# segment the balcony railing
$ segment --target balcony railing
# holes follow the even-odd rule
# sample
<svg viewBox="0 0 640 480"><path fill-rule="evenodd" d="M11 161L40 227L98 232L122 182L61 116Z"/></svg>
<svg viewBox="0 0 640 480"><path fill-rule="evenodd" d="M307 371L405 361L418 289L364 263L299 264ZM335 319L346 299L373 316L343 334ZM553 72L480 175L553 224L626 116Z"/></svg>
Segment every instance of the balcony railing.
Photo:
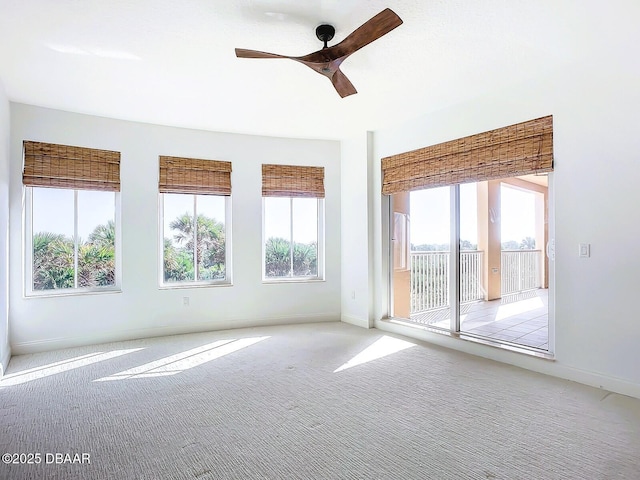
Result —
<svg viewBox="0 0 640 480"><path fill-rule="evenodd" d="M541 280L540 269L542 252L539 250L503 250L501 253L501 294L505 295L542 287Z"/></svg>
<svg viewBox="0 0 640 480"><path fill-rule="evenodd" d="M411 313L442 308L449 306L449 261L450 253L445 251L430 251L426 252L411 252ZM482 284L483 251L460 251L460 271L461 275L460 292L461 303L466 303L484 298L484 290Z"/></svg>
<svg viewBox="0 0 640 480"><path fill-rule="evenodd" d="M449 307L449 265L450 251L431 251L419 252L413 251L411 255L411 314ZM501 255L501 294L505 295L541 287L540 265L542 252L538 250L504 250ZM462 304L484 299L486 291L483 282L483 259L484 251L460 251L460 300Z"/></svg>

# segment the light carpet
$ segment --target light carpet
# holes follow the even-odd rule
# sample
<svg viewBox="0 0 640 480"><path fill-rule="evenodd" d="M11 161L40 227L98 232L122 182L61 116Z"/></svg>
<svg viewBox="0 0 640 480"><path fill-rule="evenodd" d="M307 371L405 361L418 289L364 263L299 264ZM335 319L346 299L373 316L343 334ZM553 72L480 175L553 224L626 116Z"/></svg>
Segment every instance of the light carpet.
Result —
<svg viewBox="0 0 640 480"><path fill-rule="evenodd" d="M618 395L438 347L340 323L324 323L183 335L114 343L14 357L0 385L0 453L41 453L39 464L0 464L1 479L452 479L640 479L640 400ZM58 463L56 459L71 460L87 453L90 463Z"/></svg>

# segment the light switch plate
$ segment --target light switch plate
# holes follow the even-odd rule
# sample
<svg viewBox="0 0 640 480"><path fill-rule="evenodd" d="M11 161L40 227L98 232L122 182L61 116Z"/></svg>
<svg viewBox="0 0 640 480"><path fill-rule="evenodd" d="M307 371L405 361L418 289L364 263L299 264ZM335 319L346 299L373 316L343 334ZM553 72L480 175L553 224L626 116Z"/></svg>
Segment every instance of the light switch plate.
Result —
<svg viewBox="0 0 640 480"><path fill-rule="evenodd" d="M583 258L587 258L590 257L590 244L586 243L583 243L579 244L579 256Z"/></svg>

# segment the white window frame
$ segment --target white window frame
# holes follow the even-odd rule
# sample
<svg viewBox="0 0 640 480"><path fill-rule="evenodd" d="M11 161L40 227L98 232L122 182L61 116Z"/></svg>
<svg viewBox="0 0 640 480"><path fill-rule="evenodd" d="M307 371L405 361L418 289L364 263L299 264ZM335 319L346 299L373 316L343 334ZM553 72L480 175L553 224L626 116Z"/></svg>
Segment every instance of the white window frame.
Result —
<svg viewBox="0 0 640 480"><path fill-rule="evenodd" d="M74 282L75 286L71 288L60 289L38 290L33 290L33 188L45 188L39 187L24 186L23 197L23 261L24 297L41 297L79 295L121 292L122 278L121 226L121 215L120 192L114 192L115 255L115 281L114 285L95 287L77 287L78 258L77 254L78 246L78 189L52 188L56 190L68 190L74 192Z"/></svg>
<svg viewBox="0 0 640 480"><path fill-rule="evenodd" d="M225 279L203 280L197 280L198 273L197 260L197 255L194 251L194 280L188 280L177 282L165 282L164 277L164 194L159 192L158 205L159 218L158 229L158 276L159 288L164 289L175 289L201 287L226 286L232 286L232 242L231 195L217 195L225 198L225 217L224 221L225 233ZM194 201L194 214L197 218L197 194L171 194L178 195L192 196ZM196 231L196 242L194 242L194 249L197 242L197 229Z"/></svg>
<svg viewBox="0 0 640 480"><path fill-rule="evenodd" d="M324 198L316 198L317 202L317 276L293 276L293 248L290 248L290 262L292 276L282 277L266 277L266 246L265 227L266 199L271 197L263 197L262 202L262 275L263 283L282 283L295 282L299 283L325 281L324 275L325 271L324 264L324 237L325 219ZM290 242L293 242L293 200L300 197L288 197L284 196L274 198L286 198L290 200Z"/></svg>

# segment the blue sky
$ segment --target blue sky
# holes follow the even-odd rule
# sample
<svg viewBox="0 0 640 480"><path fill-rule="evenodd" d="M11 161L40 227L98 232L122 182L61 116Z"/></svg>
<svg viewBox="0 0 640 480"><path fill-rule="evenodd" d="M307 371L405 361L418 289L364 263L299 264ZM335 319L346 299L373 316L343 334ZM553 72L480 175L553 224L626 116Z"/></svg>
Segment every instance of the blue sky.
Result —
<svg viewBox="0 0 640 480"><path fill-rule="evenodd" d="M449 187L436 188L411 192L410 200L411 204L410 227L411 243L415 245L449 243L450 219ZM502 242L513 240L519 243L526 236L535 237L535 194L503 185L501 192L501 234ZM477 193L476 184L470 183L461 185L460 192L460 226L461 240L467 240L474 244L477 244Z"/></svg>
<svg viewBox="0 0 640 480"><path fill-rule="evenodd" d="M74 229L74 195L72 190L41 188L33 188L33 231L59 233L72 238ZM78 191L78 229L81 239L86 240L95 227L114 219L115 203L115 196L114 192L82 191ZM317 241L317 198L295 198L294 203L293 219L294 225L294 241L305 243ZM290 238L290 203L288 199L274 197L265 199L266 212L265 225L265 237L277 237ZM186 212L193 213L193 195L164 194L164 236L172 238L169 223ZM225 198L220 196L198 195L197 204L198 212L215 219L225 224Z"/></svg>
<svg viewBox="0 0 640 480"><path fill-rule="evenodd" d="M68 237L73 237L74 227L74 194L73 190L45 188L33 188L33 232L49 232L63 234ZM95 227L101 224L105 224L110 220L114 220L115 204L115 194L111 192L80 190L78 194L78 231L81 239L86 240Z"/></svg>
<svg viewBox="0 0 640 480"><path fill-rule="evenodd" d="M308 243L318 240L317 223L317 210L318 200L314 198L293 198L293 242ZM264 197L265 209L265 240L271 237L277 237L289 239L291 235L290 228L290 202L289 198L268 197Z"/></svg>
<svg viewBox="0 0 640 480"><path fill-rule="evenodd" d="M449 187L437 188L411 192L411 241L414 245L449 242ZM73 233L73 190L33 188L33 232L45 231L64 234L71 237ZM533 193L503 186L501 192L501 216L502 242L512 240L519 242L527 236L535 237L535 198ZM78 226L80 236L84 241L96 226L114 219L115 194L111 192L89 191L79 191L78 196L79 213ZM317 199L295 198L294 203L294 241L306 243L317 240ZM290 238L290 204L288 199L271 197L265 199L266 214L265 219L265 238L274 237ZM477 244L476 184L462 184L460 191L461 213L461 239ZM164 219L165 237L169 231L169 223L183 213L193 211L193 196L165 194L164 203L165 214ZM198 212L223 222L225 210L225 197L200 195L198 199Z"/></svg>

